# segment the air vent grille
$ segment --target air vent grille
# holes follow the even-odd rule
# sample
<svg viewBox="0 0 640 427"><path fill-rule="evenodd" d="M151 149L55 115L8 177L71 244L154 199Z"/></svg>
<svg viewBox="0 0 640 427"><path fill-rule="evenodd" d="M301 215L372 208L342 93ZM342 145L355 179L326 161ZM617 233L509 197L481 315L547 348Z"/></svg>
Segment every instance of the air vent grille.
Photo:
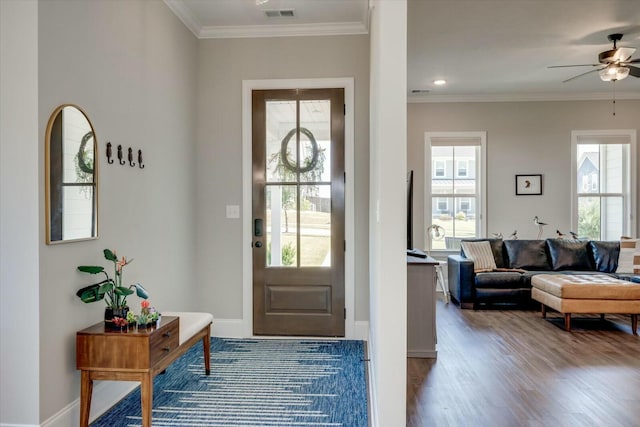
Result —
<svg viewBox="0 0 640 427"><path fill-rule="evenodd" d="M282 10L269 10L265 11L266 16L270 18L283 17L294 17L294 10L292 9L284 9Z"/></svg>

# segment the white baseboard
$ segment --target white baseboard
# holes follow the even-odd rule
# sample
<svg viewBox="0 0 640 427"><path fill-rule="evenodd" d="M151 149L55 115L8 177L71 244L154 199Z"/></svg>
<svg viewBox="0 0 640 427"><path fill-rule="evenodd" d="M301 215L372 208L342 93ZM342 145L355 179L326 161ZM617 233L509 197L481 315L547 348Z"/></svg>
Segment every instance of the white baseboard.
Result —
<svg viewBox="0 0 640 427"><path fill-rule="evenodd" d="M212 336L226 338L245 338L243 331L243 319L220 319L216 318L213 322L212 329ZM348 339L368 341L369 332L369 321L356 321L354 327L354 337L345 337Z"/></svg>
<svg viewBox="0 0 640 427"><path fill-rule="evenodd" d="M92 422L104 413L138 386L139 382L119 381L95 381L92 396L92 403L90 413L90 422ZM78 398L54 415L41 424L41 427L74 427L79 426L80 403Z"/></svg>
<svg viewBox="0 0 640 427"><path fill-rule="evenodd" d="M369 362L367 363L368 383L368 389L370 401L369 408L369 414L370 418L369 427L378 427L379 425L377 407L378 409L377 400L377 395L375 387L376 382L375 379L375 372L369 345L369 352L368 356ZM369 343L372 341L368 340L366 341Z"/></svg>
<svg viewBox="0 0 640 427"><path fill-rule="evenodd" d="M354 337L346 337L350 339L358 340L369 341L369 321L355 321L354 328Z"/></svg>
<svg viewBox="0 0 640 427"><path fill-rule="evenodd" d="M229 338L240 338L244 337L243 332L243 319L221 319L215 318L213 322L212 328L211 332L212 336L218 337Z"/></svg>
<svg viewBox="0 0 640 427"><path fill-rule="evenodd" d="M4 423L0 423L0 427L39 427L38 425L26 424L16 424Z"/></svg>
<svg viewBox="0 0 640 427"><path fill-rule="evenodd" d="M416 358L433 358L433 359L437 358L437 350L425 350L416 349L412 350L408 350L407 353L407 357Z"/></svg>

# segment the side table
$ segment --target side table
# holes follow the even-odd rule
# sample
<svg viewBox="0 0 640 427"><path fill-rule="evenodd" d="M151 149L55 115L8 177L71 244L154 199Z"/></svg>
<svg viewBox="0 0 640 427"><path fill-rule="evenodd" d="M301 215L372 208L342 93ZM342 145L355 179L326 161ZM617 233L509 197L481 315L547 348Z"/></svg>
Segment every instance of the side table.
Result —
<svg viewBox="0 0 640 427"><path fill-rule="evenodd" d="M80 427L88 426L93 384L93 380L139 381L141 385L142 427L151 427L151 419L153 399L153 378L165 369L195 343L191 340L179 345L180 317L163 316L159 327L140 329L133 328L123 331L106 330L103 321L76 333L76 368L81 371L81 390ZM191 339L203 340L205 367L206 375L210 373L210 323Z"/></svg>

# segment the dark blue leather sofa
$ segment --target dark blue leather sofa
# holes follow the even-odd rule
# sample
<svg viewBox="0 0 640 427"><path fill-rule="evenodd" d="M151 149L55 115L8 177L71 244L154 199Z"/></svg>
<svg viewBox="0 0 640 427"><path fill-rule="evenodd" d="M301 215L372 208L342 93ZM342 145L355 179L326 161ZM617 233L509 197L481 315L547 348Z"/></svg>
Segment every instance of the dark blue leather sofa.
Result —
<svg viewBox="0 0 640 427"><path fill-rule="evenodd" d="M632 274L616 274L621 244L617 241L590 241L559 239L533 240L468 239L468 241L488 241L491 245L497 269L489 272L474 272L474 261L466 258L462 250L459 255L448 255L448 281L452 300L465 309L475 309L484 304L530 307L535 303L531 298L531 276L538 274L605 274L628 280L635 280Z"/></svg>

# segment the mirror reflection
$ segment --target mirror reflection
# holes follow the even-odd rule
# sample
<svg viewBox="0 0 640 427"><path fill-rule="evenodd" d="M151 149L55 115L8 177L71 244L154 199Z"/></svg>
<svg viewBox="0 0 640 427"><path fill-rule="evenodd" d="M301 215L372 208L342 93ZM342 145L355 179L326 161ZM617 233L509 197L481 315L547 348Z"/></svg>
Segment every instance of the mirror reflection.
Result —
<svg viewBox="0 0 640 427"><path fill-rule="evenodd" d="M97 180L96 143L94 130L88 118L79 107L72 105L62 105L53 112L49 121L46 134L46 166L47 244L97 238Z"/></svg>

